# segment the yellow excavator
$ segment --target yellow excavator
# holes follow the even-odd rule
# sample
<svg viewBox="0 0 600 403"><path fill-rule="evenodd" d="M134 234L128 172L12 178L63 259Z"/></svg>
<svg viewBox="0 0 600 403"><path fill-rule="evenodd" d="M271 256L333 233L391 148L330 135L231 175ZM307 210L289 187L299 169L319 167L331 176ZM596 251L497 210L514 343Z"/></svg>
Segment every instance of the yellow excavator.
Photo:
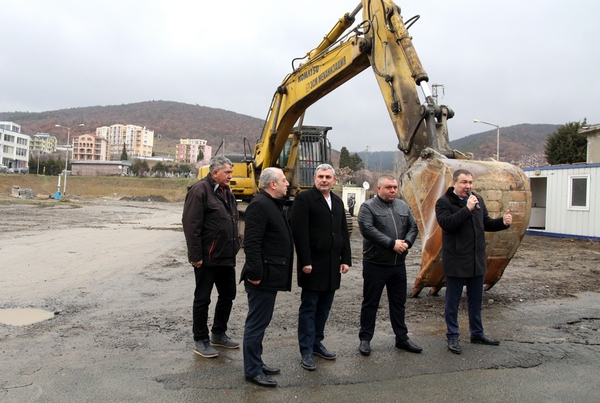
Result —
<svg viewBox="0 0 600 403"><path fill-rule="evenodd" d="M418 221L422 245L422 264L411 295L417 296L424 287L431 287L431 294L436 294L446 284L441 267L441 230L436 221L434 208L436 201L450 185L455 169L469 169L476 179L476 189L485 199L491 217L498 217L507 209L511 210L513 222L509 230L486 234L488 271L484 281L488 290L499 280L519 245L529 222L531 198L528 181L519 167L493 160L476 162L471 156L450 148L447 123L455 114L451 109L435 102L428 85L429 78L420 61L407 29L419 18L414 17L404 22L400 9L394 2L386 0L364 0L351 12L343 15L319 45L302 57L293 61L293 69L276 89L262 133L251 155L246 154L234 162L234 177L231 183L232 191L243 200L250 200L258 191L258 180L261 170L275 165L283 168L291 184L290 197L301 189L295 183L301 159L298 155L302 142L302 122L305 111L313 104L369 67L375 75L396 133L405 164L400 180L401 196L409 203ZM357 15L362 9L362 20L355 24ZM424 101L419 99L418 88L422 90ZM204 169L199 176L207 174Z"/></svg>
<svg viewBox="0 0 600 403"><path fill-rule="evenodd" d="M271 162L261 167L276 166L282 168L290 185L288 189L288 197L293 198L299 191L312 187L314 183L313 178L314 171L319 164L331 162L331 146L327 136L332 127L324 126L312 126L300 125L292 129L275 161ZM223 154L233 162L232 179L230 185L232 191L238 200L243 201L239 205L243 213L247 204L259 191L258 180L260 175L260 171L255 164L256 159L247 139L244 137L244 152L240 154ZM209 166L201 166L198 172L198 179L204 178L209 172ZM224 142L221 143L215 152L215 156L222 151Z"/></svg>

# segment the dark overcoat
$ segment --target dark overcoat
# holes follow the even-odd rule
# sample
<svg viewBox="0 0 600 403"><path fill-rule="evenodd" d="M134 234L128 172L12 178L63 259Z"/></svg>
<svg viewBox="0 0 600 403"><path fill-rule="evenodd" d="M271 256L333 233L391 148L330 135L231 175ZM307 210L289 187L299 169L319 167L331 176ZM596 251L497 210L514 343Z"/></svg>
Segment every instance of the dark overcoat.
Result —
<svg viewBox="0 0 600 403"><path fill-rule="evenodd" d="M469 210L465 202L454 193L454 187L450 187L443 196L438 199L435 206L436 218L442 230L442 261L443 273L447 276L464 278L485 275L487 271L485 231L492 232L503 230L509 228L503 224L503 217L493 219L489 217L484 201L480 195L476 195L479 201L480 209Z"/></svg>
<svg viewBox="0 0 600 403"><path fill-rule="evenodd" d="M331 211L321 192L314 185L312 188L299 193L294 200L291 213L291 224L297 256L297 273L299 286L313 291L336 291L340 286L341 281L340 264L351 265L351 256L350 243L345 210L342 199L330 192L332 205ZM312 264L312 272L308 274L302 272L302 267Z"/></svg>
<svg viewBox="0 0 600 403"><path fill-rule="evenodd" d="M245 281L245 286L267 291L290 291L293 277L293 264L294 244L283 200L274 198L262 189L247 207L245 217L244 249L246 260L241 273L241 281ZM248 280L261 280L258 285L251 284Z"/></svg>

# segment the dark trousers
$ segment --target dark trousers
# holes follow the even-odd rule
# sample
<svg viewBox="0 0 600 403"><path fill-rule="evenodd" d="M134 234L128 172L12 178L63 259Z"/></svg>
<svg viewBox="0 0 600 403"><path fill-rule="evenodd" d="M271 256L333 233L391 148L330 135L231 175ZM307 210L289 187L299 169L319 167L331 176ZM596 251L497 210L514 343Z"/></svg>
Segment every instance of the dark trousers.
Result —
<svg viewBox="0 0 600 403"><path fill-rule="evenodd" d="M248 300L248 311L245 323L245 328L243 340L243 351L244 373L245 377L252 377L263 374L262 368L264 364L262 360L262 356L263 348L262 343L265 331L271 321L274 309L277 291L267 291L246 287L246 291Z"/></svg>
<svg viewBox="0 0 600 403"><path fill-rule="evenodd" d="M459 335L458 313L463 287L466 286L467 294L467 302L470 333L474 336L483 336L484 334L481 315L484 280L484 276L480 276L464 278L446 276L446 283L445 319L447 327L446 339L453 340L458 339Z"/></svg>
<svg viewBox="0 0 600 403"><path fill-rule="evenodd" d="M298 330L298 337L300 352L303 355L313 353L313 346L319 346L324 338L324 330L334 298L335 291L314 291L303 288L301 294L301 304L299 309Z"/></svg>
<svg viewBox="0 0 600 403"><path fill-rule="evenodd" d="M377 312L384 287L386 286L389 305L390 321L396 337L396 342L408 340L408 332L405 322L405 305L407 294L407 284L406 267L404 262L398 265L392 266L381 265L366 261L363 261L363 300L361 309L359 338L360 340L371 341L373 337L374 333Z"/></svg>
<svg viewBox="0 0 600 403"><path fill-rule="evenodd" d="M194 268L196 284L194 295L193 310L193 335L195 341L204 340L208 340L209 336L207 323L208 319L208 312L213 285L217 288L218 294L213 323L212 332L218 334L222 334L226 332L229 319L236 294L235 271L234 267L229 266L207 267Z"/></svg>

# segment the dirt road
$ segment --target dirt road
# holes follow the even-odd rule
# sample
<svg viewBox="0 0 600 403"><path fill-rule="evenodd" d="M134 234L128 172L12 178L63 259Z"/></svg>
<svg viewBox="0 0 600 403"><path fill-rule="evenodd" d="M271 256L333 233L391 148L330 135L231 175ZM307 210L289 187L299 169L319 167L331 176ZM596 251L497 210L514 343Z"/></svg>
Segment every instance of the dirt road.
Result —
<svg viewBox="0 0 600 403"><path fill-rule="evenodd" d="M484 295L484 323L489 334L503 341L501 348L465 344L463 356L450 356L444 348L443 291L435 298L425 288L419 298L409 298L407 309L410 336L425 348L423 355L403 354L393 348L393 335L388 321L387 304L383 299L373 345L373 354L366 359L357 353L358 317L362 292L360 236L356 231L352 238L354 267L342 279L342 289L337 293L327 329L326 345L341 356L334 363L319 361L316 373L303 372L298 363L296 331L299 290L296 286L291 293L279 293L275 314L265 339L265 357L282 369L277 392L260 390L244 381L240 350L223 351L217 360L201 359L192 353L191 306L194 283L193 273L187 259L180 223L182 204L101 199L74 202L24 201L0 198L0 309L37 308L56 313L53 319L25 326L0 325L1 362L0 401L323 401L321 392L335 393L346 401L357 401L363 392L376 389L381 396L391 396L408 379L434 374L451 379L456 374L502 368L533 368L545 361L578 356L578 369L598 371L599 346L600 244L588 241L527 236L497 285ZM240 284L230 323L229 336L241 341L246 310L245 294ZM409 291L419 268L420 256L418 242L410 252L408 264ZM421 399L433 382L428 380L419 390L403 392ZM464 341L467 327L461 306L461 326ZM434 389L428 401L437 401ZM240 269L244 255L242 251L238 258ZM540 381L540 391L547 383Z"/></svg>

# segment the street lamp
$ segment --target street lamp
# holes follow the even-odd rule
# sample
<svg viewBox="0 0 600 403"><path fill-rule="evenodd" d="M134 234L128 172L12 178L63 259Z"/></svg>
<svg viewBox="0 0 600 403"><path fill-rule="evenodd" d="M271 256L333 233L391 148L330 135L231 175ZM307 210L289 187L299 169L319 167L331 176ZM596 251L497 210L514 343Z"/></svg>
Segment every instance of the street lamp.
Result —
<svg viewBox="0 0 600 403"><path fill-rule="evenodd" d="M499 140L500 136L499 129L499 125L494 124L483 121L477 119L473 119L473 122L476 123L480 123L496 127L497 135L497 151L496 155L497 157L497 161L500 161L499 150Z"/></svg>
<svg viewBox="0 0 600 403"><path fill-rule="evenodd" d="M70 133L71 127L67 127L57 124L54 126L57 127L66 128L68 134L66 150L66 159L64 173L63 194L63 196L66 196L67 182L68 159L68 154L70 146ZM82 124L77 125L80 127L84 126L83 122Z"/></svg>

